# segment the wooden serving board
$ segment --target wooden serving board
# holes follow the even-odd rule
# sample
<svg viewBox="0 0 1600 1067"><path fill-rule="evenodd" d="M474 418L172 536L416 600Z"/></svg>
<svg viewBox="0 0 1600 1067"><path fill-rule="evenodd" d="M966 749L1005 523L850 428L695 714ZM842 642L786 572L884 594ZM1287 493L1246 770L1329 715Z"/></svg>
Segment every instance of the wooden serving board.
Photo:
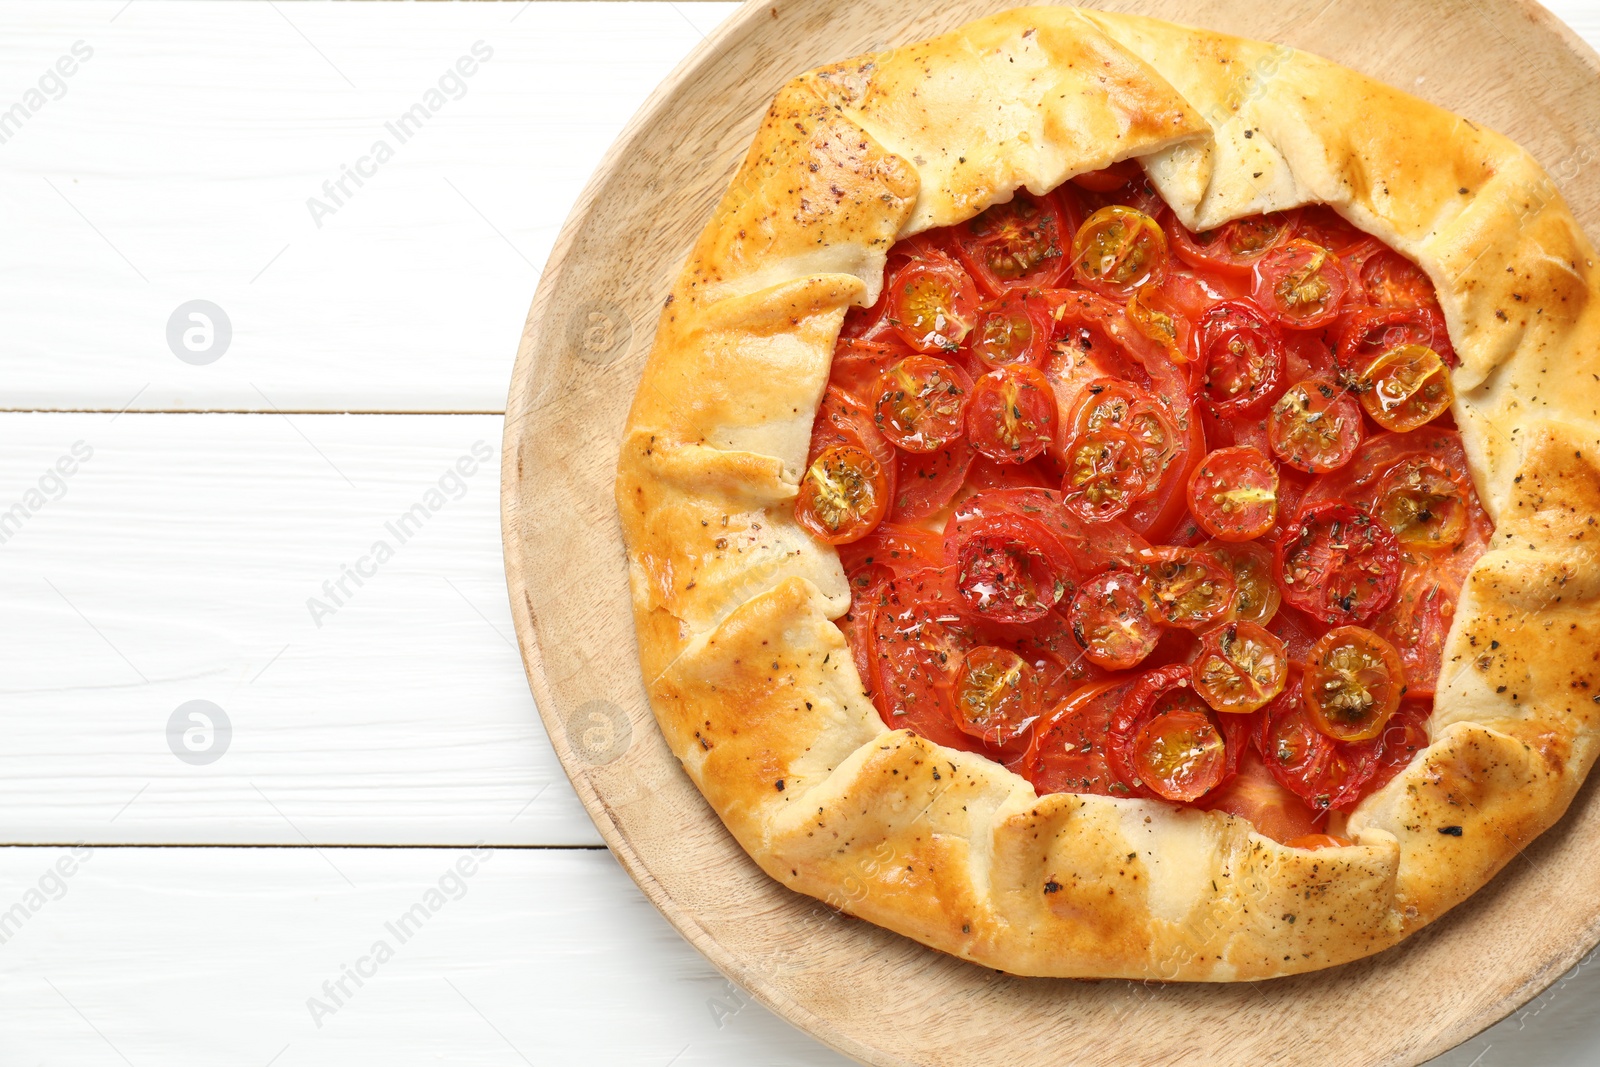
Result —
<svg viewBox="0 0 1600 1067"><path fill-rule="evenodd" d="M511 605L532 690L564 769L612 850L656 907L718 967L776 1013L847 1055L873 1065L1418 1064L1492 1024L1551 984L1600 938L1600 798L1591 780L1565 818L1462 907L1391 951L1341 968L1263 983L1214 986L1020 979L985 970L835 912L768 879L735 843L672 757L649 712L638 669L624 554L611 494L618 441L668 286L741 158L773 94L786 78L829 61L934 35L1010 5L994 0L909 5L898 0L762 0L750 3L693 53L643 107L592 177L556 244L528 316L507 403L503 474L503 530ZM1200 0L1111 0L1096 6L1154 15L1317 52L1511 135L1542 161L1590 233L1600 232L1598 56L1546 11L1527 0Z"/></svg>

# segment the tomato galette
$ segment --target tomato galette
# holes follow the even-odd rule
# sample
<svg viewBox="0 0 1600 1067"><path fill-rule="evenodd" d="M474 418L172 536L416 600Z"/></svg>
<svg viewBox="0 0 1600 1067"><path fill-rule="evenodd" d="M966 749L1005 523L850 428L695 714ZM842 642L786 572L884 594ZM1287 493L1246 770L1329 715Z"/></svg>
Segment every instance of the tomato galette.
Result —
<svg viewBox="0 0 1600 1067"><path fill-rule="evenodd" d="M1527 154L1497 134L1308 54L1140 18L1052 7L1005 12L934 40L811 72L785 86L666 304L623 445L616 492L630 558L641 663L658 722L684 767L751 857L779 881L940 949L1018 974L1227 981L1322 968L1388 947L1473 892L1564 811L1593 760L1600 696L1597 550L1600 366L1592 248Z"/></svg>

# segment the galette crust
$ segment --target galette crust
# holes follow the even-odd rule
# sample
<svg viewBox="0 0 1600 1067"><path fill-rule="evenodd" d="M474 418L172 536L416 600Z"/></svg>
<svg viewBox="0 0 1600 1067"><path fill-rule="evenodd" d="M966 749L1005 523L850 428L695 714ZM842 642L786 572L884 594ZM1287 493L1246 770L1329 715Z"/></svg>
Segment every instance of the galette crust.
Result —
<svg viewBox="0 0 1600 1067"><path fill-rule="evenodd" d="M1600 315L1593 250L1540 168L1515 144L1462 118L1304 52L1135 17L1057 7L1006 11L943 37L812 71L785 85L672 290L627 424L615 489L628 551L641 666L659 726L689 775L746 851L781 883L946 952L1016 974L1202 981L1254 980L1335 965L1389 947L1473 893L1564 812L1595 758L1600 702ZM876 300L888 248L897 238L966 219L1024 187L1041 194L1074 175L1137 157L1183 222L1199 229L1247 214L1321 201L1419 263L1434 280L1458 355L1456 419L1496 535L1469 578L1448 640L1428 749L1350 815L1351 847L1306 851L1279 846L1236 817L1097 795L1036 795L1030 783L990 761L884 727L833 624L850 600L837 555L793 522L793 499L844 311Z"/></svg>

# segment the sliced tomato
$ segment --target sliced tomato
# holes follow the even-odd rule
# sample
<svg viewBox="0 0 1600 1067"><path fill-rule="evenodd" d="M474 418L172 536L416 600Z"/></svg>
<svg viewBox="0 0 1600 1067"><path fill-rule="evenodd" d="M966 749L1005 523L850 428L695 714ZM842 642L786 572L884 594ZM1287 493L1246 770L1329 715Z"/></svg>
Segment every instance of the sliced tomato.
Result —
<svg viewBox="0 0 1600 1067"><path fill-rule="evenodd" d="M1140 444L1128 434L1115 429L1105 429L1072 435L1064 450L1065 476L1062 489L1062 504L1072 513L1087 522L1107 521L1123 514L1146 492L1147 485Z"/></svg>
<svg viewBox="0 0 1600 1067"><path fill-rule="evenodd" d="M1284 600L1329 625L1349 625L1367 621L1387 607L1396 593L1401 563L1398 545L1391 530L1355 505L1331 502L1305 508L1276 545L1275 566Z"/></svg>
<svg viewBox="0 0 1600 1067"><path fill-rule="evenodd" d="M1269 630L1283 642L1292 664L1303 667L1312 649L1326 627L1290 605L1283 604L1267 625Z"/></svg>
<svg viewBox="0 0 1600 1067"><path fill-rule="evenodd" d="M811 464L802 478L795 504L795 519L813 535L831 545L860 539L879 523L887 512L889 501L889 476L869 452L852 445L834 445L824 450Z"/></svg>
<svg viewBox="0 0 1600 1067"><path fill-rule="evenodd" d="M1246 275L1261 257L1290 238L1295 229L1295 218L1286 212L1254 215L1228 222L1207 231L1191 232L1173 217L1166 227L1173 252L1183 261L1196 269Z"/></svg>
<svg viewBox="0 0 1600 1067"><path fill-rule="evenodd" d="M1431 552L1454 550L1465 541L1472 517L1471 500L1474 494L1463 481L1464 468L1448 469L1440 457L1418 452L1398 462L1379 477L1374 485L1372 512L1389 527L1405 551Z"/></svg>
<svg viewBox="0 0 1600 1067"><path fill-rule="evenodd" d="M1342 467L1354 457L1362 436L1361 410L1354 398L1332 379L1314 378L1297 383L1286 390L1273 406L1267 421L1267 436L1272 452L1286 464L1309 473L1321 473Z"/></svg>
<svg viewBox="0 0 1600 1067"><path fill-rule="evenodd" d="M1442 415L1450 409L1454 396L1448 369L1437 351L1422 345L1405 344L1385 351L1369 362L1360 372L1355 384L1362 406L1374 421L1392 432L1409 432Z"/></svg>
<svg viewBox="0 0 1600 1067"><path fill-rule="evenodd" d="M1212 411L1220 418L1231 419L1261 415L1281 391L1285 365L1284 337L1280 328L1268 318L1252 300L1235 300L1217 304L1206 311L1199 321L1199 345L1202 370L1201 391Z"/></svg>
<svg viewBox="0 0 1600 1067"><path fill-rule="evenodd" d="M1346 220L1326 204L1312 204L1295 210L1295 231L1296 235L1344 256L1353 247L1372 240L1369 236Z"/></svg>
<svg viewBox="0 0 1600 1067"><path fill-rule="evenodd" d="M1454 366L1458 361L1451 344L1442 316L1437 310L1428 308L1401 308L1359 307L1346 311L1337 330L1337 365L1340 375L1352 382L1382 353L1407 344L1422 345L1436 350L1447 365Z"/></svg>
<svg viewBox="0 0 1600 1067"><path fill-rule="evenodd" d="M1371 630L1356 626L1336 627L1321 637L1307 658L1303 681L1305 706L1315 728L1333 739L1346 742L1365 741L1380 736L1396 708L1405 689L1403 669L1394 647Z"/></svg>
<svg viewBox="0 0 1600 1067"><path fill-rule="evenodd" d="M892 476L895 464L895 450L877 429L872 413L868 406L836 385L830 384L826 389L813 424L812 436L808 450L808 464L813 461L827 448L835 445L848 444L864 449Z"/></svg>
<svg viewBox="0 0 1600 1067"><path fill-rule="evenodd" d="M897 270L887 284L888 296L887 319L899 336L917 352L944 353L957 350L975 324L978 301L977 289L971 278L956 261L941 251L929 251L910 260Z"/></svg>
<svg viewBox="0 0 1600 1067"><path fill-rule="evenodd" d="M956 728L992 747L1002 748L1015 742L1030 728L1040 713L1039 684L1032 668L1018 653L992 645L980 645L966 652L956 673L954 684L954 712Z"/></svg>
<svg viewBox="0 0 1600 1067"><path fill-rule="evenodd" d="M971 389L971 382L960 368L933 356L913 355L899 361L882 374L874 390L874 422L883 436L903 450L916 453L930 453L946 448L962 436L967 399Z"/></svg>
<svg viewBox="0 0 1600 1067"><path fill-rule="evenodd" d="M1426 559L1420 563L1405 567L1394 603L1372 621L1372 628L1393 646L1400 658L1409 695L1431 697L1436 689L1443 662L1443 651L1460 596L1461 582L1458 573L1470 568L1470 561L1464 567L1440 565L1436 560Z"/></svg>
<svg viewBox="0 0 1600 1067"><path fill-rule="evenodd" d="M1040 455L1055 442L1057 426L1056 400L1048 380L1043 373L1034 367L1023 365L992 371L979 378L973 387L967 406L967 434L971 443L980 453L998 462L1023 463Z"/></svg>
<svg viewBox="0 0 1600 1067"><path fill-rule="evenodd" d="M960 609L949 568L921 570L894 578L884 586L880 602L873 613L872 648L875 673L880 683L874 693L882 718L891 729L908 729L933 742L970 751L981 751L981 742L955 728L953 685L965 652L980 644L976 631Z"/></svg>
<svg viewBox="0 0 1600 1067"><path fill-rule="evenodd" d="M1068 609L1067 616L1075 641L1092 662L1109 670L1126 670L1139 664L1154 650L1161 637L1161 628L1152 610L1151 598L1146 579L1135 570L1116 569L1103 572L1085 581L1079 588Z"/></svg>
<svg viewBox="0 0 1600 1067"><path fill-rule="evenodd" d="M1167 463L1178 446L1179 436L1164 413L1157 399L1149 392L1127 382L1112 378L1103 378L1091 382L1086 388L1072 417L1071 429L1074 434L1087 435L1110 429L1126 433L1135 440L1139 448L1139 462L1147 485L1153 487L1159 481Z"/></svg>
<svg viewBox="0 0 1600 1067"><path fill-rule="evenodd" d="M1127 797L1131 792L1108 766L1109 722L1136 679L1123 677L1096 682L1079 687L1053 709L1035 731L1023 767L1023 772L1039 794L1071 792Z"/></svg>
<svg viewBox="0 0 1600 1067"><path fill-rule="evenodd" d="M893 575L945 565L944 542L942 536L917 527L885 521L861 539L839 547L839 556L847 575L852 576L852 588L858 586L853 577L858 571L878 567Z"/></svg>
<svg viewBox="0 0 1600 1067"><path fill-rule="evenodd" d="M1233 543L1213 539L1198 546L1218 560L1233 576L1237 588L1232 619L1266 625L1278 613L1281 597L1276 580L1271 550L1256 542Z"/></svg>
<svg viewBox="0 0 1600 1067"><path fill-rule="evenodd" d="M1436 289L1428 276L1418 265L1396 252L1380 246L1361 259L1358 275L1365 302L1376 306L1393 307L1437 307Z"/></svg>
<svg viewBox="0 0 1600 1067"><path fill-rule="evenodd" d="M1318 828L1326 819L1326 812L1316 812L1297 795L1281 785L1268 769L1258 754L1252 748L1243 753L1240 768L1233 779L1206 797L1205 806L1207 810L1226 812L1247 819L1258 833L1283 844L1316 834Z"/></svg>
<svg viewBox="0 0 1600 1067"><path fill-rule="evenodd" d="M1160 284L1146 284L1134 292L1128 299L1125 310L1129 323L1144 336L1157 343L1171 360L1179 364L1190 363L1193 358L1193 331L1191 323L1174 304Z"/></svg>
<svg viewBox="0 0 1600 1067"><path fill-rule="evenodd" d="M913 523L937 514L959 493L975 452L963 436L947 447L931 453L901 453L898 458L894 498L890 518L897 523Z"/></svg>
<svg viewBox="0 0 1600 1067"><path fill-rule="evenodd" d="M1020 365L1040 366L1045 359L1054 325L1049 308L1036 293L1013 290L980 307L975 328L969 338L970 351L985 367L996 368Z"/></svg>
<svg viewBox="0 0 1600 1067"><path fill-rule="evenodd" d="M1245 714L1259 710L1281 692L1287 678L1289 659L1284 642L1254 622L1227 622L1206 633L1203 639L1200 653L1193 666L1195 690L1214 711L1233 714Z"/></svg>
<svg viewBox="0 0 1600 1067"><path fill-rule="evenodd" d="M1039 488L1007 488L980 491L960 501L946 527L945 539L947 555L953 559L962 539L994 516L1007 515L1019 518L1032 525L1040 543L1061 570L1085 575L1126 560L1149 548L1149 543L1117 522L1087 523L1066 509L1059 493Z"/></svg>
<svg viewBox="0 0 1600 1067"><path fill-rule="evenodd" d="M954 556L957 569L957 589L964 605L975 617L1010 623L1027 623L1043 618L1075 585L1074 574L1063 557L1065 553L1032 522L1011 512L976 518L955 534Z"/></svg>
<svg viewBox="0 0 1600 1067"><path fill-rule="evenodd" d="M1134 739L1132 748L1133 764L1144 785L1165 799L1182 802L1194 802L1222 782L1227 770L1227 750L1222 731L1211 715L1197 705L1160 711L1144 725Z"/></svg>
<svg viewBox="0 0 1600 1067"><path fill-rule="evenodd" d="M828 384L871 406L877 399L877 384L882 374L892 366L913 353L907 346L891 335L891 339L879 341L854 340L842 338L836 346Z"/></svg>
<svg viewBox="0 0 1600 1067"><path fill-rule="evenodd" d="M1292 331L1319 329L1333 322L1344 304L1349 282L1342 263L1331 250L1306 240L1296 238L1272 248L1257 261L1252 271L1252 296L1265 313Z"/></svg>
<svg viewBox="0 0 1600 1067"><path fill-rule="evenodd" d="M1431 743L1429 724L1433 708L1432 699L1415 699L1408 697L1402 701L1399 708L1389 720L1380 740L1380 750L1377 768L1368 786L1368 791L1374 791L1384 786Z"/></svg>
<svg viewBox="0 0 1600 1067"><path fill-rule="evenodd" d="M1255 448L1243 446L1212 451L1197 466L1187 485L1190 514L1211 537L1234 542L1254 539L1271 530L1276 521L1279 478L1276 465Z"/></svg>
<svg viewBox="0 0 1600 1067"><path fill-rule="evenodd" d="M1147 582L1155 615L1166 625L1196 631L1205 630L1225 619L1233 609L1238 593L1232 571L1215 556L1205 550L1170 546L1154 546L1137 558L1136 566Z"/></svg>
<svg viewBox="0 0 1600 1067"><path fill-rule="evenodd" d="M1067 213L1062 202L1055 196L1037 197L1023 189L1016 190L1010 201L992 206L975 217L954 227L954 248L978 285L992 295L1015 287L1032 288L1053 286L1066 271L1068 245L1076 227L1076 219Z"/></svg>
<svg viewBox="0 0 1600 1067"><path fill-rule="evenodd" d="M1267 768L1280 783L1307 802L1317 812L1347 808L1359 800L1378 768L1379 743L1375 741L1348 743L1334 741L1315 728L1304 706L1300 673L1295 670L1282 693L1270 703L1261 716L1257 744Z"/></svg>
<svg viewBox="0 0 1600 1067"><path fill-rule="evenodd" d="M1142 286L1159 281L1166 271L1168 256L1166 237L1158 223L1148 215L1134 208L1113 204L1096 210L1079 228L1073 241L1072 267L1075 280L1091 290L1124 299Z"/></svg>

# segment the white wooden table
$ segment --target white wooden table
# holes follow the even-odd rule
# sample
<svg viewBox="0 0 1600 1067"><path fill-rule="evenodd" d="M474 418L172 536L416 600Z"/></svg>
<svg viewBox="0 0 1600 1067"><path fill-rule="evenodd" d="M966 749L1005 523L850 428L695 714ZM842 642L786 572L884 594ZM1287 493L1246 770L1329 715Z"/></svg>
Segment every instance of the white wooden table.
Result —
<svg viewBox="0 0 1600 1067"><path fill-rule="evenodd" d="M556 763L524 683L505 598L497 517L500 420L513 352L540 267L573 198L611 140L654 85L734 6L724 3L343 4L108 2L0 5L0 585L6 604L0 651L0 1064L447 1064L836 1065L846 1061L750 1002L680 939L612 861ZM1591 958L1521 1013L1435 1062L1452 1066L1600 1063L1600 961ZM1600 41L1600 2L1569 0L1557 9L1588 40Z"/></svg>

